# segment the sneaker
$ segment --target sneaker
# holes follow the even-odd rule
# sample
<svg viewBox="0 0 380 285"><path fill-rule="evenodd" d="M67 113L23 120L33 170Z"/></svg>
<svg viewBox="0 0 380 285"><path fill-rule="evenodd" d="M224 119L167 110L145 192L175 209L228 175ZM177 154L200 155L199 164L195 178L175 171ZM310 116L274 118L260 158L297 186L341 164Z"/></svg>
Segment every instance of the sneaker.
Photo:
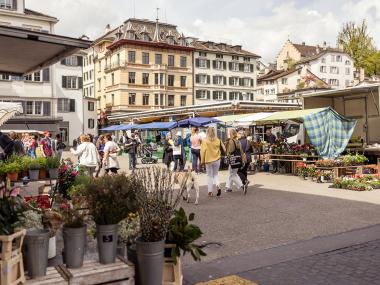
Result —
<svg viewBox="0 0 380 285"><path fill-rule="evenodd" d="M226 187L225 192L232 192L232 189L228 188L227 189Z"/></svg>

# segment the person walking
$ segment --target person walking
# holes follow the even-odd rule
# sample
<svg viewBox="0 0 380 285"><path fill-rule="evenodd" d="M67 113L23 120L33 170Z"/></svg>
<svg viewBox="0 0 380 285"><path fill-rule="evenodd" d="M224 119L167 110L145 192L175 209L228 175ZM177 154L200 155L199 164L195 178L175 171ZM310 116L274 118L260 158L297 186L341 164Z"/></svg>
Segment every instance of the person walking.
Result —
<svg viewBox="0 0 380 285"><path fill-rule="evenodd" d="M192 170L195 171L196 174L199 174L201 172L200 165L200 158L201 142L202 142L201 138L199 134L199 130L197 127L193 127L195 128L192 128L190 140L191 144L192 165Z"/></svg>
<svg viewBox="0 0 380 285"><path fill-rule="evenodd" d="M137 159L136 154L137 156L137 149L139 145L139 143L136 139L134 132L131 136L131 138L126 142L125 147L129 155L129 169L133 171L134 170L136 169Z"/></svg>
<svg viewBox="0 0 380 285"><path fill-rule="evenodd" d="M87 175L91 177L93 177L96 168L98 164L99 158L98 152L95 145L92 143L90 137L87 135L81 135L80 138L81 143L77 148L76 150L72 148L70 149L71 153L78 156L79 164L80 165L84 167L85 167Z"/></svg>
<svg viewBox="0 0 380 285"><path fill-rule="evenodd" d="M36 150L38 146L37 142L38 140L38 139L37 135L32 135L30 138L28 154L31 158L35 158L37 157L36 154Z"/></svg>
<svg viewBox="0 0 380 285"><path fill-rule="evenodd" d="M96 173L95 176L96 177L98 177L102 167L103 163L104 151L105 143L105 139L104 135L100 135L97 140L95 145L98 151L100 159L98 164L98 168Z"/></svg>
<svg viewBox="0 0 380 285"><path fill-rule="evenodd" d="M229 133L230 137L227 142L226 149L226 155L229 156L240 156L243 164L246 162L245 157L241 144L238 139L237 131L234 129L230 129ZM228 167L228 174L225 191L228 192L232 192L232 187L235 183L237 187L245 192L246 192L246 188L243 183L238 174L238 168L233 168L230 164Z"/></svg>
<svg viewBox="0 0 380 285"><path fill-rule="evenodd" d="M44 138L41 139L40 144L41 152L43 157L49 157L53 156L53 152L51 139L50 138L50 133L47 131L45 131L44 134Z"/></svg>
<svg viewBox="0 0 380 285"><path fill-rule="evenodd" d="M173 155L175 164L174 169L175 170L183 171L185 166L185 161L184 157L186 156L184 148L184 144L181 132L179 131L178 131L174 140Z"/></svg>
<svg viewBox="0 0 380 285"><path fill-rule="evenodd" d="M248 173L247 174L251 161L251 153L253 152L252 148L252 144L250 142L247 138L245 131L241 130L243 131L239 131L238 138L239 136L239 141L246 159L246 163L240 168L239 168L237 173L241 179L243 184L247 187L248 187L249 181L247 177Z"/></svg>
<svg viewBox="0 0 380 285"><path fill-rule="evenodd" d="M107 134L105 137L105 144L104 149L103 164L105 168L106 173L109 174L109 171L110 172L116 175L119 168L119 162L118 164L117 154L120 150L116 142L114 142L111 135Z"/></svg>
<svg viewBox="0 0 380 285"><path fill-rule="evenodd" d="M11 131L9 135L9 136L13 142L13 154L16 155L25 155L25 151L24 146L21 140L20 140L15 132Z"/></svg>
<svg viewBox="0 0 380 285"><path fill-rule="evenodd" d="M173 143L171 132L166 133L166 137L163 143L163 162L167 167L169 169L171 164L174 160L173 155L173 151L174 141Z"/></svg>
<svg viewBox="0 0 380 285"><path fill-rule="evenodd" d="M217 137L215 128L209 127L206 133L206 137L201 143L201 147L200 156L202 165L205 165L206 169L208 184L208 196L211 197L213 196L213 188L215 184L217 191L217 196L221 196L221 191L218 174L220 166L220 161L221 157L225 152L225 147L223 143Z"/></svg>
<svg viewBox="0 0 380 285"><path fill-rule="evenodd" d="M60 134L57 134L54 141L54 144L53 144L55 147L54 151L55 155L59 160L60 162L62 155L63 151L66 147L66 146L63 142ZM90 140L91 143L91 138L89 138Z"/></svg>

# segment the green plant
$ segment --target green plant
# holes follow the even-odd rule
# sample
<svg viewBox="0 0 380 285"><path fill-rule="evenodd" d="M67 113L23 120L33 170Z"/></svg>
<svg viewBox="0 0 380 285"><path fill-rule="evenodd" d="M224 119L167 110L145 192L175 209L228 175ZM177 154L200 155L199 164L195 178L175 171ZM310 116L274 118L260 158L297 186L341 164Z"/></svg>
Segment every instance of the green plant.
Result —
<svg viewBox="0 0 380 285"><path fill-rule="evenodd" d="M136 191L141 187L141 183L133 176L126 176L125 173L111 176L105 176L92 180L83 190L83 198L87 207L95 222L100 225L117 224L123 219L127 217L129 213L133 213L137 211Z"/></svg>
<svg viewBox="0 0 380 285"><path fill-rule="evenodd" d="M29 167L30 170L38 170L42 167L41 166L38 162L39 161L34 160L30 162Z"/></svg>
<svg viewBox="0 0 380 285"><path fill-rule="evenodd" d="M20 170L20 165L16 162L6 162L3 167L3 170L5 174L10 173L19 172Z"/></svg>
<svg viewBox="0 0 380 285"><path fill-rule="evenodd" d="M64 226L72 228L77 228L81 227L85 224L84 221L86 215L85 211L82 207L83 205L83 201L82 197L78 197L74 195L71 200L61 197L57 197L56 202L58 206L55 210L59 215L62 222Z"/></svg>
<svg viewBox="0 0 380 285"><path fill-rule="evenodd" d="M33 161L31 157L27 156L23 156L19 161L20 169L20 171L28 171L26 170L30 169L30 165L32 161Z"/></svg>
<svg viewBox="0 0 380 285"><path fill-rule="evenodd" d="M185 210L181 207L180 209L175 211L174 216L171 218L168 231L166 238L166 243L175 244L176 247L172 248L171 254L174 261L176 256L180 256L182 251L183 256L188 252L190 253L195 261L200 261L202 256L206 256L206 254L199 245L194 244L194 242L201 237L203 233L198 226L189 223L189 221L193 221L195 216L193 212L187 217Z"/></svg>
<svg viewBox="0 0 380 285"><path fill-rule="evenodd" d="M119 222L118 233L118 240L128 245L133 244L140 233L140 220L138 215L133 213L130 213L127 218L126 218Z"/></svg>
<svg viewBox="0 0 380 285"><path fill-rule="evenodd" d="M140 218L141 234L142 241L147 242L154 242L164 240L166 237L171 218L185 190L186 184L188 178L187 174L180 184L179 189L175 189L174 184L174 173L168 170L168 169L156 166L154 167L139 169L134 173L139 186L136 190L138 206L138 213Z"/></svg>
<svg viewBox="0 0 380 285"><path fill-rule="evenodd" d="M51 157L47 157L46 160L46 165L47 169L58 169L60 165L60 161L58 157L53 156Z"/></svg>
<svg viewBox="0 0 380 285"><path fill-rule="evenodd" d="M36 158L36 160L40 165L42 170L43 169L47 170L47 158L43 157L40 157Z"/></svg>

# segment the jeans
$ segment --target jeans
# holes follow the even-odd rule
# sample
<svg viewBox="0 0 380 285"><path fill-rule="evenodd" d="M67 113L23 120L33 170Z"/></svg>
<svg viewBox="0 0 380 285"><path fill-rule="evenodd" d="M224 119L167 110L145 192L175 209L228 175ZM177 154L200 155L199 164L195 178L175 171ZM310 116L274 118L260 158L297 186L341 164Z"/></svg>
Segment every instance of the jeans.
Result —
<svg viewBox="0 0 380 285"><path fill-rule="evenodd" d="M206 164L206 170L208 181L208 193L212 193L213 191L213 185L216 185L217 188L219 188L219 182L218 173L220 165L220 158L219 160L209 163Z"/></svg>
<svg viewBox="0 0 380 285"><path fill-rule="evenodd" d="M192 159L192 170L199 174L200 171L200 150L198 149L191 149Z"/></svg>
<svg viewBox="0 0 380 285"><path fill-rule="evenodd" d="M129 168L130 170L135 169L136 169L137 160L136 155L135 153L129 153Z"/></svg>
<svg viewBox="0 0 380 285"><path fill-rule="evenodd" d="M244 185L243 184L238 174L237 175L238 169L239 168L233 169L232 170L231 166L229 166L228 171L228 176L226 184L226 188L229 189L231 189L234 183L235 183L238 188L240 188Z"/></svg>
<svg viewBox="0 0 380 285"><path fill-rule="evenodd" d="M180 171L183 171L185 166L184 164L183 157L182 155L174 155L174 159L175 165L174 170L177 170L178 166Z"/></svg>

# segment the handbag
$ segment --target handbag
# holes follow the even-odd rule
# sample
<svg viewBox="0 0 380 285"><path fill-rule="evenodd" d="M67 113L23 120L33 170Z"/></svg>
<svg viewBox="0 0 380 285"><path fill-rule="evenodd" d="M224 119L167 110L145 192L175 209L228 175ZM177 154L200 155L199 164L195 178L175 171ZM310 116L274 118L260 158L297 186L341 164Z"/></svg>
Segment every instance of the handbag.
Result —
<svg viewBox="0 0 380 285"><path fill-rule="evenodd" d="M241 155L240 151L237 147L235 141L233 140L235 148L233 153L232 155L228 155L226 156L227 162L227 164L231 166L232 169L237 169L242 167L243 165L242 155Z"/></svg>

